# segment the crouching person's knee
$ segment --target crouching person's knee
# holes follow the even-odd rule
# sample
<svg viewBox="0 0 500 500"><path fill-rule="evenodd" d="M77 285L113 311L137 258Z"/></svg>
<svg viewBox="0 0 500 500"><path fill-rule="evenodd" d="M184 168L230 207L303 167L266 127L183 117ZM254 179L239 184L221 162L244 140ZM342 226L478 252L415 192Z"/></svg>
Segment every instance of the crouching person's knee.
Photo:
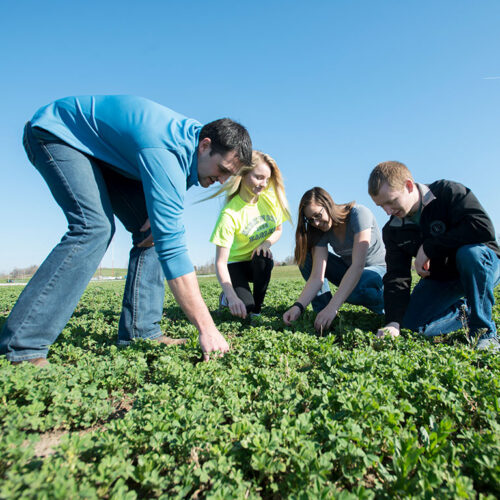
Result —
<svg viewBox="0 0 500 500"><path fill-rule="evenodd" d="M98 217L90 218L81 223L70 223L66 236L71 241L96 249L107 248L111 241L115 232L115 226L114 221L110 220L105 217Z"/></svg>
<svg viewBox="0 0 500 500"><path fill-rule="evenodd" d="M484 244L473 244L469 245L465 245L459 248L456 253L456 265L460 274L465 273L473 273L480 269L486 269L492 266L496 257L492 251Z"/></svg>
<svg viewBox="0 0 500 500"><path fill-rule="evenodd" d="M252 313L255 312L255 303L253 302L249 304L245 304L247 315Z"/></svg>
<svg viewBox="0 0 500 500"><path fill-rule="evenodd" d="M274 266L274 260L271 258L262 255L258 255L256 253L252 259L252 262L255 268L259 270L261 272L266 273L266 274L271 272Z"/></svg>
<svg viewBox="0 0 500 500"><path fill-rule="evenodd" d="M244 304L246 308L247 314L253 311L255 307L255 303L253 295L250 290L245 287L239 286L235 286L235 291L238 297Z"/></svg>

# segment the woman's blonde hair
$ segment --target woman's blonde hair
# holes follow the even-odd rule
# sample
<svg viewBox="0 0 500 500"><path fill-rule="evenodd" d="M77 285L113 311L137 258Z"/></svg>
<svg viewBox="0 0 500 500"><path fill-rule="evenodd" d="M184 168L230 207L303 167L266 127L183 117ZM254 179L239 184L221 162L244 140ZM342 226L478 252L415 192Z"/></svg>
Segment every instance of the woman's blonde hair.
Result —
<svg viewBox="0 0 500 500"><path fill-rule="evenodd" d="M225 194L227 203L240 192L242 178L263 162L270 167L271 173L270 179L266 190L272 188L277 196L278 202L285 219L291 220L288 202L285 193L283 178L279 169L274 159L269 154L254 150L252 154L252 164L241 167L238 173L221 186L214 194L208 197L208 199L216 197Z"/></svg>
<svg viewBox="0 0 500 500"><path fill-rule="evenodd" d="M325 209L334 226L339 226L345 223L355 203L354 201L344 204L336 204L327 191L319 187L314 187L304 193L299 204L298 217L296 233L295 260L299 267L304 265L307 254L317 244L324 232L307 222L304 211L306 207L313 203L319 205Z"/></svg>

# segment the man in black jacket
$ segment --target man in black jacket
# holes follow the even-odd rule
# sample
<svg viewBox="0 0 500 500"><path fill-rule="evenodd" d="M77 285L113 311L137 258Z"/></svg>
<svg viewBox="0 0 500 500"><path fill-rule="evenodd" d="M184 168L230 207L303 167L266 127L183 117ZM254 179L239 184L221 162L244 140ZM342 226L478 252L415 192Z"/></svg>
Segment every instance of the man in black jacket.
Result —
<svg viewBox="0 0 500 500"><path fill-rule="evenodd" d="M369 178L369 193L375 203L386 211L390 219L383 229L383 238L386 248L387 273L384 278L384 295L386 326L377 333L379 337L388 334L394 337L399 335L401 327L417 331L427 336L445 334L467 326L471 334L479 337L477 348L500 350L495 324L492 318L492 308L495 302L494 287L500 283L500 250L495 238L495 230L489 217L473 193L463 185L452 181L440 180L428 185L415 183L409 169L402 163L390 161L376 165ZM411 264L415 256L415 270L422 278L411 293Z"/></svg>

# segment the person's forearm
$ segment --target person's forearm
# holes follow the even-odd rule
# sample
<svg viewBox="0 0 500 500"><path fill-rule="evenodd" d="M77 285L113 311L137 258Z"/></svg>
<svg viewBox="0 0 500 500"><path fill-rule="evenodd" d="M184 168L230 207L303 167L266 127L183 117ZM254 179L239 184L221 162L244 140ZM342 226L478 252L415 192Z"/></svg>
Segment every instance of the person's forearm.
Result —
<svg viewBox="0 0 500 500"><path fill-rule="evenodd" d="M270 244L271 245L275 244L280 238L282 233L282 231L281 229L277 230L269 236L270 237L266 239Z"/></svg>
<svg viewBox="0 0 500 500"><path fill-rule="evenodd" d="M385 319L387 323L396 322L401 323L404 316L410 300L411 288L411 276L400 278L392 278L386 274L384 277L384 297Z"/></svg>
<svg viewBox="0 0 500 500"><path fill-rule="evenodd" d="M216 274L220 285L224 293L228 299L233 299L237 297L236 293L232 285L227 263L225 262L216 262Z"/></svg>
<svg viewBox="0 0 500 500"><path fill-rule="evenodd" d="M305 309L314 298L317 294L320 289L321 289L322 283L320 279L309 279L306 283L297 301L302 304Z"/></svg>
<svg viewBox="0 0 500 500"><path fill-rule="evenodd" d="M215 325L208 309L201 295L195 272L190 273L168 281L168 284L176 300L190 321L198 330L202 334L215 327Z"/></svg>

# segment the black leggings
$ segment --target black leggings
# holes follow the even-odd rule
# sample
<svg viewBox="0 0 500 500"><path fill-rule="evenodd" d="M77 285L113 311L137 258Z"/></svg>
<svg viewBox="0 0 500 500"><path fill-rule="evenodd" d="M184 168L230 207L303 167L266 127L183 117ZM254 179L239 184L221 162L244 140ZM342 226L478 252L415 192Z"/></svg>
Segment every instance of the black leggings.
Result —
<svg viewBox="0 0 500 500"><path fill-rule="evenodd" d="M247 313L260 313L270 279L274 263L272 259L267 257L254 255L253 260L232 263L228 264L228 269L233 287L238 297L242 300L246 307ZM250 289L249 282L253 282L253 295Z"/></svg>

